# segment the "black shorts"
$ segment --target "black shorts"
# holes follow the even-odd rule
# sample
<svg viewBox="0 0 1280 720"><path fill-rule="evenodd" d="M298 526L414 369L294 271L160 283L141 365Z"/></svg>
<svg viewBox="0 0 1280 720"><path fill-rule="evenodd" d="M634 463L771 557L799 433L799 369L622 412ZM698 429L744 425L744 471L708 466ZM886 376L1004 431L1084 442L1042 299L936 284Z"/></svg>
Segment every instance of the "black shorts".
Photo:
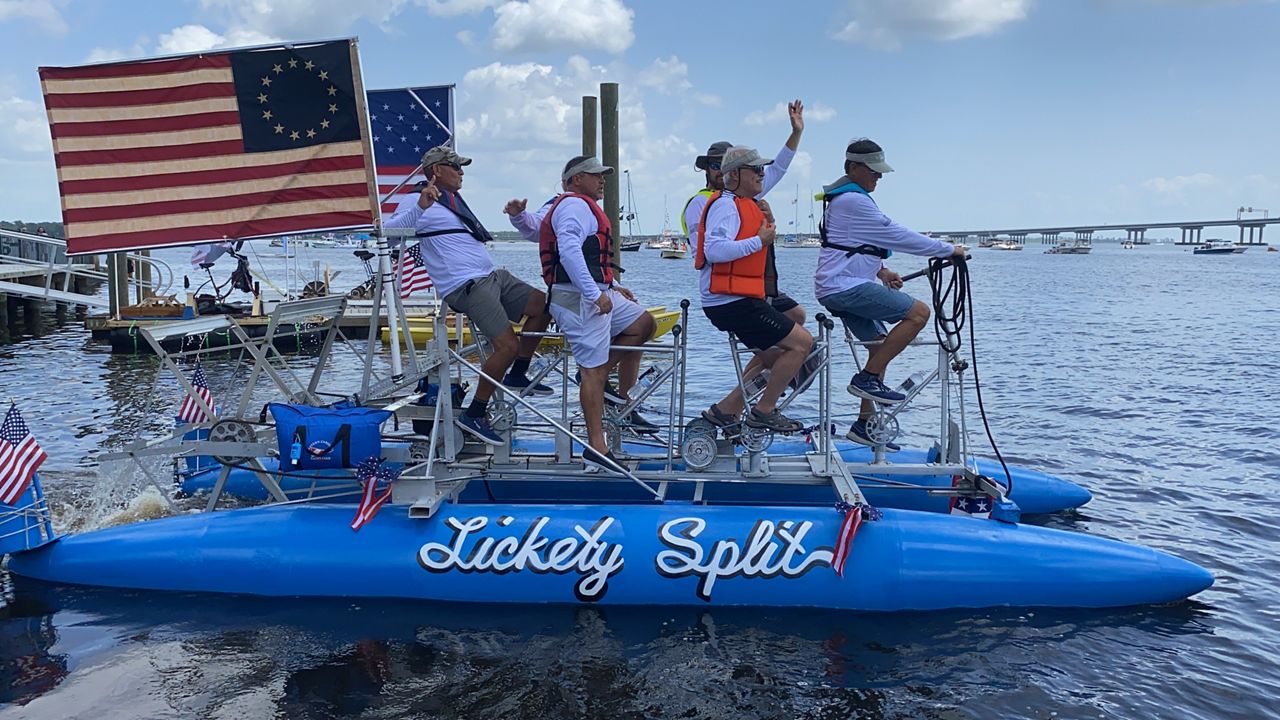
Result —
<svg viewBox="0 0 1280 720"><path fill-rule="evenodd" d="M780 312L785 313L791 310L800 304L789 296L784 293L780 293L775 297L770 299L766 299L772 306L772 307Z"/></svg>
<svg viewBox="0 0 1280 720"><path fill-rule="evenodd" d="M763 299L744 298L727 304L702 308L704 313L714 326L721 331L734 333L745 345L756 350L764 350L779 344L794 328L796 323Z"/></svg>

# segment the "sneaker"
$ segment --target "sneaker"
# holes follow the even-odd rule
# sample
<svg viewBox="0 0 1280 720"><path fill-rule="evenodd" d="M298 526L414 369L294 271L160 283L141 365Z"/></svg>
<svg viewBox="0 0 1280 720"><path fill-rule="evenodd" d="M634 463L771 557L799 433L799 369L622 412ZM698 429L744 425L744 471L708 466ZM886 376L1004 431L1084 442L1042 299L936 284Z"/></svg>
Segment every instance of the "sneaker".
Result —
<svg viewBox="0 0 1280 720"><path fill-rule="evenodd" d="M527 376L515 376L509 373L504 379L502 384L508 389L513 390L522 395L526 395L549 396L554 394L554 390L550 387L539 383L533 383Z"/></svg>
<svg viewBox="0 0 1280 720"><path fill-rule="evenodd" d="M602 472L617 475L621 473L612 466L621 467L621 463L611 451L603 454L600 453L593 448L588 447L584 449L582 456L584 467L584 472L591 473L598 473Z"/></svg>
<svg viewBox="0 0 1280 720"><path fill-rule="evenodd" d="M638 433L654 433L659 430L659 426L646 419L637 411L633 410L626 419L632 430Z"/></svg>
<svg viewBox="0 0 1280 720"><path fill-rule="evenodd" d="M859 372L853 376L846 389L850 394L883 404L895 404L901 402L907 398L904 394L891 390L884 385L878 376L863 372Z"/></svg>
<svg viewBox="0 0 1280 720"><path fill-rule="evenodd" d="M865 421L860 419L853 423L850 429L844 437L854 442L868 446L875 447L876 443L871 440L867 434ZM884 444L884 449L888 452L897 452L902 448L898 445L891 442Z"/></svg>
<svg viewBox="0 0 1280 720"><path fill-rule="evenodd" d="M701 416L703 419L719 428L729 427L738 423L737 418L728 415L719 410L717 406L713 404L706 410L702 411Z"/></svg>
<svg viewBox="0 0 1280 720"><path fill-rule="evenodd" d="M765 429L784 434L788 434L798 432L804 428L802 424L783 415L776 409L768 413L763 413L754 407L747 416L746 423L750 428Z"/></svg>
<svg viewBox="0 0 1280 720"><path fill-rule="evenodd" d="M487 444L496 446L504 445L505 441L490 425L487 417L473 417L464 413L455 418L455 424L461 429Z"/></svg>

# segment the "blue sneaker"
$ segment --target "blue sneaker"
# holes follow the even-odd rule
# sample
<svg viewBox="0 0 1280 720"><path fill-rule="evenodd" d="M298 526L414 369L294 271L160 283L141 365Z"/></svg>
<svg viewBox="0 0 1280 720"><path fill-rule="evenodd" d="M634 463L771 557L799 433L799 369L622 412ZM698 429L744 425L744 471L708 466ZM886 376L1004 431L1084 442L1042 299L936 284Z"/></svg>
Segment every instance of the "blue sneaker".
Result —
<svg viewBox="0 0 1280 720"><path fill-rule="evenodd" d="M865 421L861 419L855 421L844 437L854 442L868 446L875 447L876 444L871 440L867 434ZM885 443L884 447L887 452L897 452L902 448L898 445L889 441L889 443Z"/></svg>
<svg viewBox="0 0 1280 720"><path fill-rule="evenodd" d="M854 375L846 389L850 394L883 404L894 404L899 403L906 399L905 395L887 388L878 376L863 371Z"/></svg>
<svg viewBox="0 0 1280 720"><path fill-rule="evenodd" d="M526 395L549 396L554 394L554 390L550 387L539 383L533 383L527 376L515 376L509 373L503 380L503 385L508 389L513 390L522 395Z"/></svg>
<svg viewBox="0 0 1280 720"><path fill-rule="evenodd" d="M463 413L456 418L455 423L461 429L487 444L495 446L503 445L505 441L490 425L486 416L474 417Z"/></svg>

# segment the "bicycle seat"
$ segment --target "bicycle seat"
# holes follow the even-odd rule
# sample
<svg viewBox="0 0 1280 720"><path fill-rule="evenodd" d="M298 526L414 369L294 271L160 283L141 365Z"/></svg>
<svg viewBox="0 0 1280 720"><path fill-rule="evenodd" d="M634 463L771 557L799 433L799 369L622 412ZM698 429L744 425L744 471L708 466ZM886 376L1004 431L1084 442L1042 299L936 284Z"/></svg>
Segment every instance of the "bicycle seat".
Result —
<svg viewBox="0 0 1280 720"><path fill-rule="evenodd" d="M214 266L214 263L210 262L199 263L199 267L202 269L208 270Z"/></svg>
<svg viewBox="0 0 1280 720"><path fill-rule="evenodd" d="M361 249L353 251L353 255L359 259L364 260L369 260L373 258L374 254L366 250Z"/></svg>

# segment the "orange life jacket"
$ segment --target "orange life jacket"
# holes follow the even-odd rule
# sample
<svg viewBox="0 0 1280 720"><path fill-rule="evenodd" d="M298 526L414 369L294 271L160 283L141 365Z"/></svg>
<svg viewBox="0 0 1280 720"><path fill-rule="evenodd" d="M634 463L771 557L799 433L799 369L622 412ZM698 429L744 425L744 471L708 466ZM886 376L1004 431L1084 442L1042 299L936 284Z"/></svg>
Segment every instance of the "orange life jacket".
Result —
<svg viewBox="0 0 1280 720"><path fill-rule="evenodd" d="M549 286L558 283L572 283L561 262L557 239L552 222L552 216L562 200L576 196L585 202L595 216L598 227L597 233L585 238L582 244L583 255L592 277L598 283L609 284L613 282L611 223L594 199L578 193L563 193L555 199L540 224L539 243L543 279Z"/></svg>
<svg viewBox="0 0 1280 720"><path fill-rule="evenodd" d="M726 263L711 263L710 291L715 294L733 295L758 298L777 297L777 273L773 249L770 245L742 258ZM765 217L755 199L732 196L740 219L740 228L735 242L756 236ZM705 252L706 221L711 207L723 195L722 190L712 194L703 210L698 230L698 239L695 257L695 268L701 270L707 263Z"/></svg>

